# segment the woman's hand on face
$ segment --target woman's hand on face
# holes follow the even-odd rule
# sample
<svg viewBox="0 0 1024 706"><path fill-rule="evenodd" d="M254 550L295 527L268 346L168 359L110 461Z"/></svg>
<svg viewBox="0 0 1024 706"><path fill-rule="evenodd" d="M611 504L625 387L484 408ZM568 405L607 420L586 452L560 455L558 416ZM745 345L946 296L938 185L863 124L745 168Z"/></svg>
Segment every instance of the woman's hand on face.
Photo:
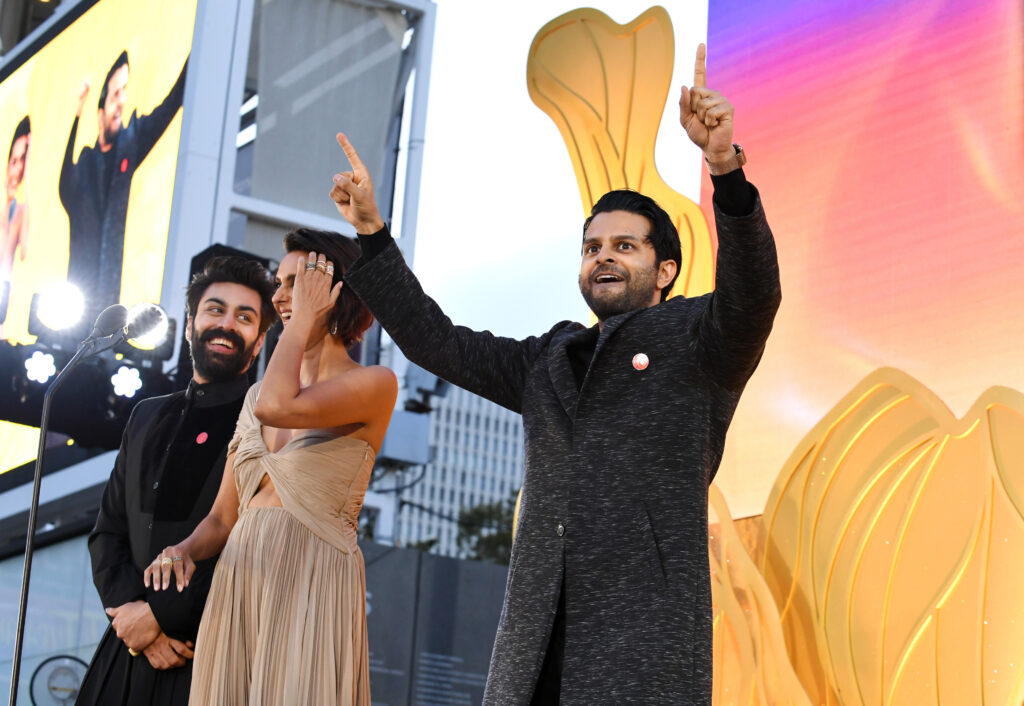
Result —
<svg viewBox="0 0 1024 706"><path fill-rule="evenodd" d="M176 580L177 589L180 593L187 587L196 567L194 562L186 549L179 545L174 545L164 549L145 570L143 576L145 586L151 586L155 590L163 590L168 588L172 572Z"/></svg>
<svg viewBox="0 0 1024 706"><path fill-rule="evenodd" d="M298 262L292 297L292 314L289 325L293 327L297 323L311 327L311 334L321 335L316 331L318 323L326 328L329 316L340 294L343 284L340 280L332 286L335 265L322 254L310 251L306 260Z"/></svg>

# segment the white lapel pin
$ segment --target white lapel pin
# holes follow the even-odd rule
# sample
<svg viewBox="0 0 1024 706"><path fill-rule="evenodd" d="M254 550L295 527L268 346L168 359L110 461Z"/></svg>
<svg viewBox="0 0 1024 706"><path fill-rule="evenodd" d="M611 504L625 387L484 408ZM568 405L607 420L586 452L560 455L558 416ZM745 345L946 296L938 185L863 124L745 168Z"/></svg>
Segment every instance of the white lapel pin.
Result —
<svg viewBox="0 0 1024 706"><path fill-rule="evenodd" d="M647 355L643 353L637 353L632 360L632 364L635 369L639 371L643 371L648 367L649 363L649 359Z"/></svg>

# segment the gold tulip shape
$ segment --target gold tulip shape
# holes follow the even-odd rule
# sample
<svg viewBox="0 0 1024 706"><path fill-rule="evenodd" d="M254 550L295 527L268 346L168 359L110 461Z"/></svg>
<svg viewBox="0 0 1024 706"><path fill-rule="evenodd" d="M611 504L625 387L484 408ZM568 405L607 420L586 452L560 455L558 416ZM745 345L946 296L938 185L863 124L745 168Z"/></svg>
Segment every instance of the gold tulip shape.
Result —
<svg viewBox="0 0 1024 706"><path fill-rule="evenodd" d="M673 218L679 231L683 264L671 294L694 296L712 291L714 280L713 248L708 225L699 206L667 185L657 171L654 158L655 141L671 82L674 56L673 26L665 9L655 5L626 25L620 25L601 12L588 8L577 9L555 18L538 31L531 45L527 67L528 88L532 101L552 119L562 135L576 175L585 214L606 191L627 188L641 192L656 200Z"/></svg>
<svg viewBox="0 0 1024 706"><path fill-rule="evenodd" d="M924 706L944 704L1022 704L1024 694L1024 394L1001 386L987 389L962 419L957 419L931 390L899 370L884 367L869 375L810 432L792 454L771 493L763 518L767 533L762 571L778 605L791 660L813 703L849 706Z"/></svg>
<svg viewBox="0 0 1024 706"><path fill-rule="evenodd" d="M713 706L740 704L747 706L812 706L789 660L778 611L771 592L757 566L743 545L722 492L713 484L709 489L709 545L714 631L713 654Z"/></svg>

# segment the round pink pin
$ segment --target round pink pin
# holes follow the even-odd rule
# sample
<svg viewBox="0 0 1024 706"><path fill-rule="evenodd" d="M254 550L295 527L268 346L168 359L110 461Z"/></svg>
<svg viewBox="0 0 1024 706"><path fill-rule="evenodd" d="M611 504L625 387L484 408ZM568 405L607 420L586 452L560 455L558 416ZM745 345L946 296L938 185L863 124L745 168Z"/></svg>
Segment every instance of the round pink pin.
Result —
<svg viewBox="0 0 1024 706"><path fill-rule="evenodd" d="M632 364L635 369L639 371L643 371L648 367L649 363L649 359L647 355L643 353L639 353L634 356L632 360Z"/></svg>
<svg viewBox="0 0 1024 706"><path fill-rule="evenodd" d="M199 433L196 438L196 443L201 444L205 443L208 439L208 433L204 431Z"/></svg>

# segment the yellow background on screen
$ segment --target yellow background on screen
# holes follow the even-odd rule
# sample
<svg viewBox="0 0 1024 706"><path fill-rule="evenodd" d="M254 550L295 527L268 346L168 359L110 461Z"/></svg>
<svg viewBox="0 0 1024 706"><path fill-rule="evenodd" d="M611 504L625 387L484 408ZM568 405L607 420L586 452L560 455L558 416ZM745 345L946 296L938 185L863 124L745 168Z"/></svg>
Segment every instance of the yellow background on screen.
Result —
<svg viewBox="0 0 1024 706"><path fill-rule="evenodd" d="M26 260L16 259L12 272L11 296L2 335L16 342L32 342L26 327L32 295L48 284L67 278L69 220L57 194L64 153L84 80L91 84L81 116L74 152L76 162L82 147L94 144L97 137L97 102L107 71L123 49L128 52L131 67L122 117L127 124L133 112L148 114L162 101L175 81L191 47L197 0L104 0L91 8L0 84L0 143L7 149L16 124L28 113L32 126L32 140L22 192L28 201L29 225ZM139 167L133 178L126 222L121 301L129 306L140 301L159 302L181 124L180 111L159 141ZM0 472L34 459L38 435L36 430L0 421Z"/></svg>

